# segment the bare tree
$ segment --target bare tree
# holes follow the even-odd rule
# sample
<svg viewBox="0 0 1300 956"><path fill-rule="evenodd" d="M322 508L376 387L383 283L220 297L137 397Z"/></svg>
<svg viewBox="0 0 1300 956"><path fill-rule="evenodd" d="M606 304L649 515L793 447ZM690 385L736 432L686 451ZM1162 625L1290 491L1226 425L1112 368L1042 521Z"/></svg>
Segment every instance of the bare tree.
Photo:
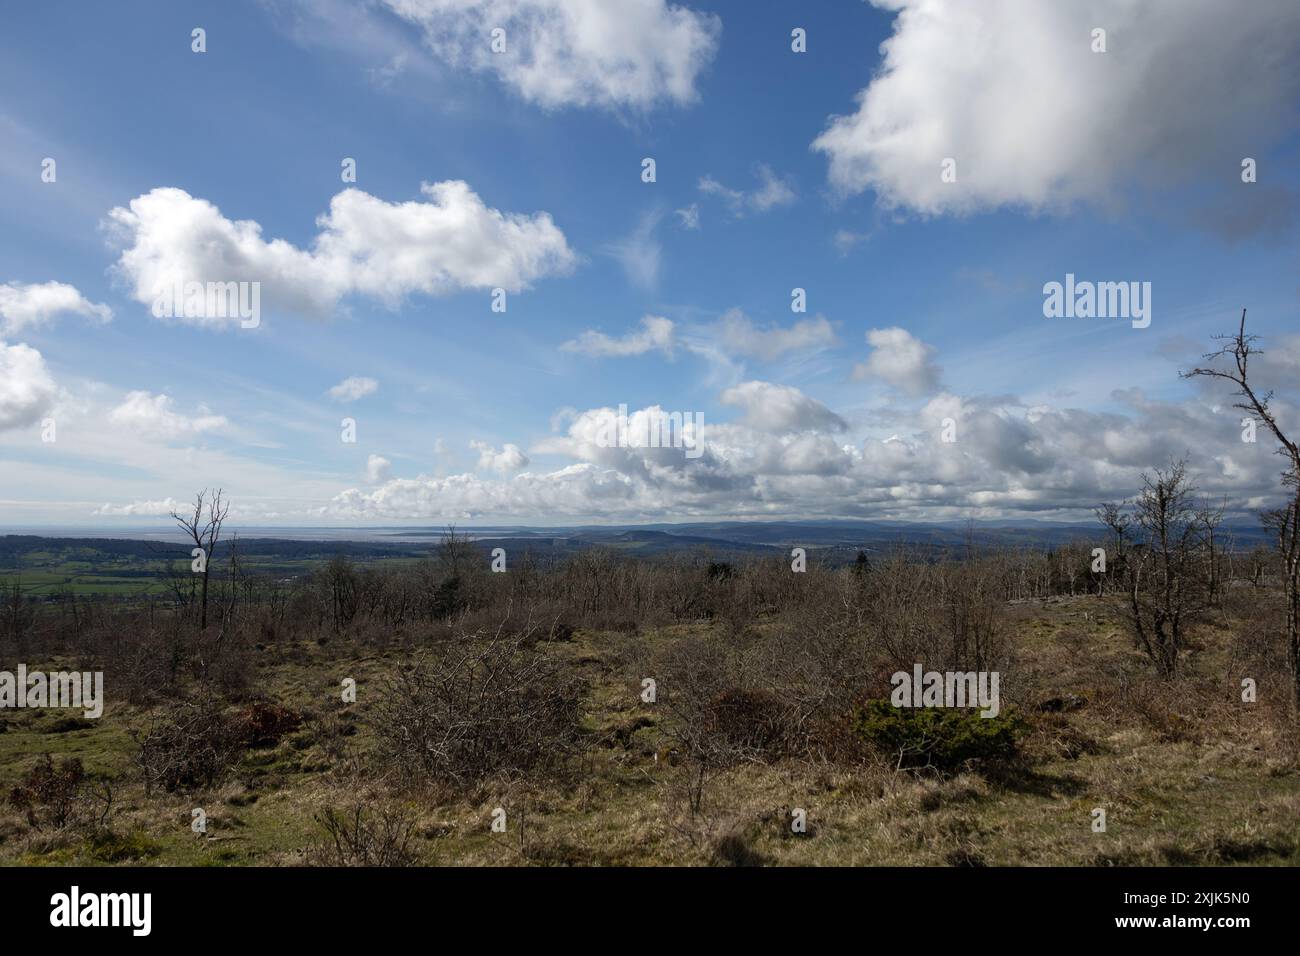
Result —
<svg viewBox="0 0 1300 956"><path fill-rule="evenodd" d="M31 593L35 588L29 587L24 588L18 576L11 580L0 582L0 633L16 642L21 642L35 620L36 612L36 602Z"/></svg>
<svg viewBox="0 0 1300 956"><path fill-rule="evenodd" d="M166 570L166 586L171 595L176 606L185 610L187 617L189 608L196 603L196 596L197 584L194 573L182 562L173 560L168 562Z"/></svg>
<svg viewBox="0 0 1300 956"><path fill-rule="evenodd" d="M451 524L445 530L436 548L437 557L447 575L458 578L467 570L474 560L476 549L469 534L458 533L455 525Z"/></svg>
<svg viewBox="0 0 1300 956"><path fill-rule="evenodd" d="M1179 656L1184 647L1187 625L1208 606L1204 583L1200 575L1198 560L1204 544L1205 526L1193 503L1194 489L1186 479L1184 461L1142 476L1144 486L1133 505L1131 523L1137 530L1137 540L1126 554L1125 582L1128 596L1128 617L1138 643L1165 678L1176 674Z"/></svg>
<svg viewBox="0 0 1300 956"><path fill-rule="evenodd" d="M360 608L360 579L355 567L347 556L340 554L332 558L325 567L319 572L322 584L329 596L334 630L338 632L355 618Z"/></svg>
<svg viewBox="0 0 1300 956"><path fill-rule="evenodd" d="M1257 392L1249 377L1249 359L1263 352L1254 346L1259 337L1245 333L1246 311L1244 308L1236 334L1216 336L1216 340L1224 343L1220 349L1202 356L1208 365L1182 374L1186 378L1203 376L1232 383L1236 388L1235 395L1241 399L1232 406L1249 414L1271 432L1278 444L1277 452L1286 462L1280 481L1290 500L1284 507L1265 515L1265 523L1274 532L1276 547L1282 560L1285 591L1289 663L1292 671L1293 695L1296 711L1300 715L1300 444L1284 433L1271 409L1272 391ZM1212 364L1221 359L1231 359L1231 367L1226 368Z"/></svg>
<svg viewBox="0 0 1300 956"><path fill-rule="evenodd" d="M172 510L171 517L186 535L203 554L200 612L200 627L206 630L207 620L209 577L213 553L220 538L221 530L229 508L228 502L223 501L223 489L218 489L209 496L208 490L204 489L196 495L192 515L188 510L184 515Z"/></svg>
<svg viewBox="0 0 1300 956"><path fill-rule="evenodd" d="M1220 597L1221 577L1221 557L1225 549L1216 544L1216 535L1222 522L1227 504L1225 499L1215 506L1206 498L1197 512L1197 519L1201 524L1205 536L1204 541L1206 551L1208 600L1217 606Z"/></svg>
<svg viewBox="0 0 1300 956"><path fill-rule="evenodd" d="M1111 579L1122 579L1126 569L1126 562L1129 540L1128 536L1132 528L1132 516L1123 510L1123 503L1105 502L1094 509L1094 513L1100 522L1110 530L1114 538L1113 553L1107 557L1106 563ZM1103 577L1099 590L1104 589L1105 577Z"/></svg>
<svg viewBox="0 0 1300 956"><path fill-rule="evenodd" d="M1267 583L1268 569L1274 555L1269 549L1261 545L1257 545L1247 556L1250 580L1253 588L1259 589Z"/></svg>

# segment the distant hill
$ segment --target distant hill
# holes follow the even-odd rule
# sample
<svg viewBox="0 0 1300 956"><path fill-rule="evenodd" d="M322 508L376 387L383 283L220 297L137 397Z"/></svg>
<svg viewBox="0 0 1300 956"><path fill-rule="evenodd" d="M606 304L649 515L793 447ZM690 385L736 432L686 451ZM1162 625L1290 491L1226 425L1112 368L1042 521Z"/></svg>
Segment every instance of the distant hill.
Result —
<svg viewBox="0 0 1300 956"><path fill-rule="evenodd" d="M969 541L979 548L1053 548L1072 541L1101 541L1105 535L1100 525L1021 521L1012 523L928 523L829 521L741 521L646 524L635 526L583 526L544 528L521 526L460 528L480 549L505 548L508 553L530 552L540 557L561 557L601 547L631 556L653 558L679 553L706 552L719 557L788 553L792 547L803 547L832 562L852 560L858 551L879 552L904 545L935 553L966 548ZM278 528L241 530L238 541L241 556L266 569L301 571L303 564L342 554L359 561L418 558L434 553L444 528ZM123 530L101 534L79 528L76 535L44 534L0 535L0 573L57 565L69 561L147 562L152 565L188 558L190 545L171 532L142 531L140 539L123 537ZM1220 534L1243 551L1269 540L1258 524L1226 521ZM229 545L229 536L216 553L219 561Z"/></svg>

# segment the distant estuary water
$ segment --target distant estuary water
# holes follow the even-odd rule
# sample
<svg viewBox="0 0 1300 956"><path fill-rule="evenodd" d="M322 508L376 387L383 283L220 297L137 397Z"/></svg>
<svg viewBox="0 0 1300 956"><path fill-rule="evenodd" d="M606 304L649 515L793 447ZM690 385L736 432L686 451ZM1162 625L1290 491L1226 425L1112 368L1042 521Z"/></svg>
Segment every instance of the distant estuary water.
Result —
<svg viewBox="0 0 1300 956"><path fill-rule="evenodd" d="M235 528L227 526L222 533L223 540L237 534L240 538L271 538L283 540L373 542L387 541L410 544L439 541L445 532L441 529L423 528L332 528L264 527L252 526ZM29 535L60 538L116 539L183 543L188 540L178 528L150 526L122 527L28 526L0 526L0 535ZM500 535L502 529L473 529L463 530L458 528L456 533L472 538Z"/></svg>

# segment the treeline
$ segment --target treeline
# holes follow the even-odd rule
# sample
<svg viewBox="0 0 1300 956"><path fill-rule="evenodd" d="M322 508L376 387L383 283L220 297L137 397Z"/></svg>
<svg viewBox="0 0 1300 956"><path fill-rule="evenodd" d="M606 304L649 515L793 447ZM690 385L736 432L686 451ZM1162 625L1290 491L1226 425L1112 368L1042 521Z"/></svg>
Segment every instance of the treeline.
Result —
<svg viewBox="0 0 1300 956"><path fill-rule="evenodd" d="M847 567L819 562L817 554L720 560L703 551L648 561L597 548L563 558L538 557L526 550L494 557L451 528L431 556L401 565L369 566L338 554L308 574L289 580L248 567L237 544L196 574L188 563L172 565L166 595L137 599L131 608L58 589L40 599L10 579L0 595L0 639L9 647L77 647L93 631L123 627L123 620L146 621L152 630L167 626L182 635L210 634L213 640L299 640L330 633L388 645L513 616L559 631L583 628L632 632L661 626L719 620L738 631L764 618L789 614L815 623L829 615L859 619L872 601L903 601L926 613L1084 594L1119 595L1138 639L1162 668L1173 668L1186 628L1232 588L1263 588L1277 583L1285 572L1277 555L1259 547L1245 554L1231 549L1202 511L1193 513L1181 469L1175 476L1183 503L1155 516L1107 505L1097 538L1050 549L989 550L974 545L940 554L900 545L883 554L865 554ZM206 628L199 625L204 578L209 590Z"/></svg>

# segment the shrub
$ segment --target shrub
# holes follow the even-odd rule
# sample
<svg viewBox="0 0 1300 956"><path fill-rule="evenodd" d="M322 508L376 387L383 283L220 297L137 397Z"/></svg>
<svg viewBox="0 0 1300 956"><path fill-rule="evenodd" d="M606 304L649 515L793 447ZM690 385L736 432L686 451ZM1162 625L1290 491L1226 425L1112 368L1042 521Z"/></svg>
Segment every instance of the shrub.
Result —
<svg viewBox="0 0 1300 956"><path fill-rule="evenodd" d="M777 627L735 635L711 634L675 643L653 661L639 662L643 672L659 675L666 732L683 754L719 767L753 759L772 760L787 756L823 758L839 752L844 716L870 685L866 651L858 634L815 627L799 630Z"/></svg>
<svg viewBox="0 0 1300 956"><path fill-rule="evenodd" d="M956 769L969 760L1007 760L1017 756L1020 744L1028 730L1018 714L1011 709L992 718L981 717L979 710L955 708L896 708L888 700L870 700L855 710L852 717L853 729L870 745L896 758L899 768L931 768L946 771Z"/></svg>
<svg viewBox="0 0 1300 956"><path fill-rule="evenodd" d="M211 787L220 782L242 753L244 727L227 716L219 701L210 695L205 694L176 702L160 717L155 717L145 731L132 730L132 736L139 748L136 760L142 772L147 792L157 785L168 792Z"/></svg>
<svg viewBox="0 0 1300 956"><path fill-rule="evenodd" d="M704 731L719 738L721 744L733 752L776 754L784 752L789 742L789 730L794 720L791 706L776 692L765 689L728 688L707 703L704 718Z"/></svg>
<svg viewBox="0 0 1300 956"><path fill-rule="evenodd" d="M282 737L297 730L305 719L301 713L274 703L258 701L253 703L241 713L240 718L242 725L241 738L244 745L250 747L259 747L272 746L278 743Z"/></svg>
<svg viewBox="0 0 1300 956"><path fill-rule="evenodd" d="M251 647L245 634L239 628L232 628L225 633L213 632L198 635L189 650L194 656L191 666L193 676L200 681L208 682L227 699L246 697L255 679Z"/></svg>
<svg viewBox="0 0 1300 956"><path fill-rule="evenodd" d="M580 730L582 683L566 668L535 650L531 628L505 636L500 629L488 640L476 635L435 648L429 655L394 678L376 708L375 722L380 759L407 781L429 780L461 787L498 773L517 774L557 763L575 747Z"/></svg>
<svg viewBox="0 0 1300 956"><path fill-rule="evenodd" d="M187 653L183 621L178 617L163 621L157 628L150 622L131 622L124 618L117 626L106 627L93 634L98 659L103 670L114 675L114 691L133 705L149 705L176 692Z"/></svg>
<svg viewBox="0 0 1300 956"><path fill-rule="evenodd" d="M730 580L735 574L736 569L732 564L724 562L717 562L711 561L707 567L707 574L710 580Z"/></svg>
<svg viewBox="0 0 1300 956"><path fill-rule="evenodd" d="M434 591L430 607L430 614L433 619L440 620L455 616L467 608L468 602L462 586L462 581L459 575L452 575L443 579Z"/></svg>
<svg viewBox="0 0 1300 956"><path fill-rule="evenodd" d="M410 866L416 861L409 847L416 825L415 814L399 808L382 808L378 810L367 810L359 803L346 812L328 808L313 818L325 832L325 839L310 850L309 857L317 864L331 866Z"/></svg>
<svg viewBox="0 0 1300 956"><path fill-rule="evenodd" d="M64 758L56 765L48 752L10 793L9 800L12 805L25 812L29 824L38 830L48 825L60 830L70 822L86 782L86 774L79 758Z"/></svg>
<svg viewBox="0 0 1300 956"><path fill-rule="evenodd" d="M754 847L744 832L737 830L731 830L717 837L712 844L712 863L717 866L754 867L765 865L770 861Z"/></svg>

